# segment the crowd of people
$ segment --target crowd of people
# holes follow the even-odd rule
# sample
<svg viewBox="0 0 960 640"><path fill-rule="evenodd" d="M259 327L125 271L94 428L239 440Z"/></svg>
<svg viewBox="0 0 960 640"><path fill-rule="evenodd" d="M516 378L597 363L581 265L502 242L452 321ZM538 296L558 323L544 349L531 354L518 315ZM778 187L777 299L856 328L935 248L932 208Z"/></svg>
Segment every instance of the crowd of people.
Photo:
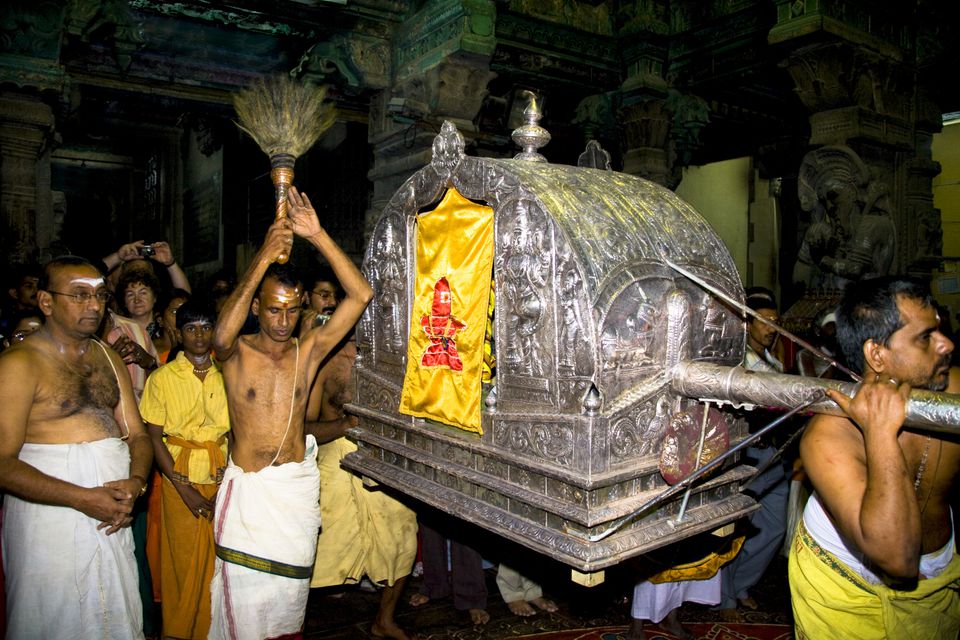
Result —
<svg viewBox="0 0 960 640"><path fill-rule="evenodd" d="M2 540L7 638L74 638L79 628L110 638L283 638L301 633L310 589L372 582L382 595L371 635L407 640L394 615L418 555L425 577L408 602L415 607L446 596L478 626L489 620L483 559L497 559L496 550L475 549L452 528L437 528L384 488L369 486L339 464L355 447L345 436L357 419L345 412L357 350L352 331L374 293L360 271L324 230L307 195L290 188L288 218L275 222L239 283L220 277L197 296L166 243L129 242L97 264L71 255L14 273L0 320L0 407L0 490L4 491ZM950 366L953 347L928 289L914 279L889 277L865 281L849 289L840 304L817 315L810 338L817 348L791 356L775 326L779 312L772 291L748 290L744 367L758 371L842 378L830 359L842 360L864 379L853 397L829 391L844 416L814 415L792 448L786 438L762 438L746 449L743 461L759 470L747 488L759 504L731 549L639 581L633 591L631 640L643 640L647 620L684 636L677 610L685 600L717 606L729 619L758 606L750 592L781 550L789 556L789 578L797 635L806 638L956 637L960 624L960 560L956 558L950 497L960 462L960 446L948 436L904 429L910 390L960 392L960 378ZM499 565L496 583L512 614L526 616L558 609L521 565ZM303 279L280 259L289 255L296 236L311 244L330 267ZM773 418L768 411L746 416L752 432Z"/></svg>

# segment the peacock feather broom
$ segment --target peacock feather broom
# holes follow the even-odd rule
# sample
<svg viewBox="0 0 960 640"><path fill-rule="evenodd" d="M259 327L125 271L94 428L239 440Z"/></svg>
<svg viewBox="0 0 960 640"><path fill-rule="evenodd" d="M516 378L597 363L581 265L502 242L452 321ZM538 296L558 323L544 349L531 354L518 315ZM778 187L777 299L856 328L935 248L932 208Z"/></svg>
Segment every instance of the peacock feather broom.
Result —
<svg viewBox="0 0 960 640"><path fill-rule="evenodd" d="M295 159L308 151L316 141L335 122L335 110L332 103L325 101L327 88L297 81L286 75L262 77L234 96L234 106L239 119L238 124L239 128L249 134L270 159L271 167L271 178L275 188L276 210L276 220L287 217L287 194L294 177ZM288 256L280 256L280 262L286 262Z"/></svg>

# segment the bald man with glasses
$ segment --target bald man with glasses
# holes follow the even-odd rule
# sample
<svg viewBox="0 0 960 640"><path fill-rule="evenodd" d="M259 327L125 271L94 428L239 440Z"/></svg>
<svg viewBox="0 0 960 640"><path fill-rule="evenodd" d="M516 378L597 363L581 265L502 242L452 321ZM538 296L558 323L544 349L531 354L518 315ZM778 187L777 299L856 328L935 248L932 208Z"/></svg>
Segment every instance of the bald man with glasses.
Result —
<svg viewBox="0 0 960 640"><path fill-rule="evenodd" d="M6 492L2 536L7 592L8 637L53 639L86 636L108 638L142 638L142 615L130 526L133 504L145 491L153 450L137 409L129 376L120 357L95 338L110 297L102 274L83 258L61 257L47 264L38 285L38 304L47 321L39 331L0 354L0 490Z"/></svg>

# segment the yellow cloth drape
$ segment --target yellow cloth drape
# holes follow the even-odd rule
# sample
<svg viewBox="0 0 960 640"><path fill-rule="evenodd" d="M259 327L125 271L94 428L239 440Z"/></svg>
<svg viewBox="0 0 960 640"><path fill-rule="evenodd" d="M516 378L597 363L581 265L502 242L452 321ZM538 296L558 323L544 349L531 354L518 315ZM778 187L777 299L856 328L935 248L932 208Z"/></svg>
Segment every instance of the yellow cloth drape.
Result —
<svg viewBox="0 0 960 640"><path fill-rule="evenodd" d="M920 580L915 589L904 591L893 589L881 584L870 584L816 542L810 535L801 520L790 552L788 572L797 639L837 640L929 639L956 638L960 629L960 558L955 553L951 562L943 573L933 578Z"/></svg>
<svg viewBox="0 0 960 640"><path fill-rule="evenodd" d="M677 565L664 570L648 578L649 582L656 584L662 583L695 580L704 580L712 578L720 568L735 558L739 552L745 540L745 536L738 536L731 541L728 550L721 552L714 552L696 561Z"/></svg>
<svg viewBox="0 0 960 640"><path fill-rule="evenodd" d="M435 420L481 434L481 374L484 336L493 262L493 209L474 203L450 188L436 209L418 217L415 287L407 355L407 367L400 404L401 413Z"/></svg>

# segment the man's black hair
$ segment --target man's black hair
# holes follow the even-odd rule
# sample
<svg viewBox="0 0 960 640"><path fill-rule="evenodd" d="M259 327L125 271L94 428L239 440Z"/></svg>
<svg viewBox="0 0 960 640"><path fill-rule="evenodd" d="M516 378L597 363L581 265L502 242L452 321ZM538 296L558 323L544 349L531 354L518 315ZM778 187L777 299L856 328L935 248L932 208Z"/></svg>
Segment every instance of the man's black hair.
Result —
<svg viewBox="0 0 960 640"><path fill-rule="evenodd" d="M751 287L746 290L746 297L745 302L748 308L755 311L762 309L772 309L776 311L777 307L775 295L771 290L764 287Z"/></svg>
<svg viewBox="0 0 960 640"><path fill-rule="evenodd" d="M217 316L215 310L207 301L195 298L191 298L178 308L176 316L176 327L181 331L186 324L198 322L208 322L211 324L215 324Z"/></svg>
<svg viewBox="0 0 960 640"><path fill-rule="evenodd" d="M78 266L88 266L103 274L94 264L85 258L73 255L64 255L54 258L46 263L41 271L38 283L38 289L47 291L53 276L55 272L62 268Z"/></svg>
<svg viewBox="0 0 960 640"><path fill-rule="evenodd" d="M318 282L328 282L332 284L335 290L335 297L338 302L342 300L344 296L344 292L336 275L331 266L325 264L321 264L306 275L304 279L304 283L308 292L313 290Z"/></svg>
<svg viewBox="0 0 960 640"><path fill-rule="evenodd" d="M933 300L928 284L921 280L904 276L888 276L854 282L847 286L837 313L837 339L844 357L852 370L863 372L866 364L863 353L863 346L868 339L888 347L891 336L904 325L898 305L899 298L916 300L924 306L933 305Z"/></svg>
<svg viewBox="0 0 960 640"><path fill-rule="evenodd" d="M282 264L274 262L269 266L259 284L255 293L255 297L259 297L263 284L268 278L272 278L284 285L288 287L302 287L302 280L294 267L288 263Z"/></svg>
<svg viewBox="0 0 960 640"><path fill-rule="evenodd" d="M8 288L19 288L25 278L30 277L40 278L42 274L42 270L40 266L34 263L18 264L12 266L10 270L8 280Z"/></svg>
<svg viewBox="0 0 960 640"><path fill-rule="evenodd" d="M41 324L45 323L46 318L42 311L37 307L31 307L33 308L21 309L13 312L10 316L8 322L11 332L23 319L35 318L39 319Z"/></svg>
<svg viewBox="0 0 960 640"><path fill-rule="evenodd" d="M175 287L162 295L155 306L155 309L159 312L165 312L171 302L176 299L190 300L192 296L191 292L181 288Z"/></svg>

